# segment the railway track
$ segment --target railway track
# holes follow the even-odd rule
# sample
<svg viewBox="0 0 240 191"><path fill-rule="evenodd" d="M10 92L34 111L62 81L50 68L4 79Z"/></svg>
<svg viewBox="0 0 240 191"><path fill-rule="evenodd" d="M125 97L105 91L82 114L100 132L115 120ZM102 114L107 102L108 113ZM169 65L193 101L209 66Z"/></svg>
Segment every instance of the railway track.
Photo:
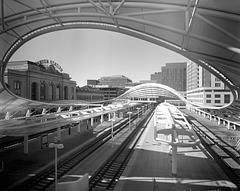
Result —
<svg viewBox="0 0 240 191"><path fill-rule="evenodd" d="M58 179L65 175L68 172L89 156L96 150L99 148L109 140L111 139L111 132L110 130L103 133L88 143L83 147L67 156L58 162ZM55 171L54 164L40 172L34 176L23 182L13 188L9 189L12 191L26 191L30 190L32 191L36 190L37 191L46 190L49 186L53 184L55 180ZM118 133L123 129L128 126L128 120L124 118L123 122L114 126L114 135ZM134 115L131 120L134 121L137 117L137 115Z"/></svg>
<svg viewBox="0 0 240 191"><path fill-rule="evenodd" d="M132 154L135 147L145 128L151 117L152 113L151 111L139 124L133 131L124 141L115 151L105 162L91 177L89 181L89 190L113 190L117 182L125 168Z"/></svg>
<svg viewBox="0 0 240 191"><path fill-rule="evenodd" d="M202 124L194 118L189 116L187 117L195 131L198 135L203 145L212 156L217 163L219 165L229 178L237 187L240 191L240 153L232 146L223 140L207 127Z"/></svg>

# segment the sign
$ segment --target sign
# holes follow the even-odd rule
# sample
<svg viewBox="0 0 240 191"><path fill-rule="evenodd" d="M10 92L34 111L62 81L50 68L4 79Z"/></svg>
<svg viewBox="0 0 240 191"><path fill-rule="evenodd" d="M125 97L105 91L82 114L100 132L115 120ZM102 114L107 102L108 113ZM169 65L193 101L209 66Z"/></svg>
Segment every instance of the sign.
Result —
<svg viewBox="0 0 240 191"><path fill-rule="evenodd" d="M41 150L45 144L46 147L48 144L48 136L49 135L45 134L41 136Z"/></svg>
<svg viewBox="0 0 240 191"><path fill-rule="evenodd" d="M27 64L15 65L8 64L6 68L8 69L17 70L27 70L28 69L28 65Z"/></svg>
<svg viewBox="0 0 240 191"><path fill-rule="evenodd" d="M53 61L53 60L44 59L37 62L38 65L42 65L47 68L50 66L53 66L55 69L61 73L62 73L63 70L59 64Z"/></svg>

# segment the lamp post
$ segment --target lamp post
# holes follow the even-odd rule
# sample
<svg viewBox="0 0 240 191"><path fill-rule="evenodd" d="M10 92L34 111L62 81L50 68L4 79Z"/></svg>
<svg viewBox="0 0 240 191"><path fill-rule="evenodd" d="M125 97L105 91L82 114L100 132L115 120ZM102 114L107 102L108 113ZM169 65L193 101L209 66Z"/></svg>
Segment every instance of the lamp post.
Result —
<svg viewBox="0 0 240 191"><path fill-rule="evenodd" d="M140 108L136 108L138 111L138 121L139 119L139 112Z"/></svg>
<svg viewBox="0 0 240 191"><path fill-rule="evenodd" d="M111 134L112 146L113 148L113 132L114 134L113 129L113 123L115 122L115 118L110 119L111 123L112 121L112 125L111 128L112 126L111 130Z"/></svg>
<svg viewBox="0 0 240 191"><path fill-rule="evenodd" d="M129 131L130 129L130 124L131 116L132 112L127 112L128 115L129 113Z"/></svg>
<svg viewBox="0 0 240 191"><path fill-rule="evenodd" d="M145 106L141 106L142 108L142 116L143 114L145 111L144 112Z"/></svg>
<svg viewBox="0 0 240 191"><path fill-rule="evenodd" d="M56 136L54 139L54 143L50 143L49 146L49 148L55 148L55 191L59 190L57 188L57 150L59 149L63 149L64 147L64 145L59 142Z"/></svg>

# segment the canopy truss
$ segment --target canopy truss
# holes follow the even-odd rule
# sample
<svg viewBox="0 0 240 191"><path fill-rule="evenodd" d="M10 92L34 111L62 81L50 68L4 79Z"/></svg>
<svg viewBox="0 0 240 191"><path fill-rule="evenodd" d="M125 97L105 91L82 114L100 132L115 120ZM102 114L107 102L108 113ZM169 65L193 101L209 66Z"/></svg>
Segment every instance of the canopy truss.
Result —
<svg viewBox="0 0 240 191"><path fill-rule="evenodd" d="M133 87L117 98L118 99L129 99L140 98L138 99L145 98L151 100L151 98L156 99L160 96L173 99L180 100L185 100L183 96L173 89L167 86L162 84L148 83L146 84L144 84Z"/></svg>
<svg viewBox="0 0 240 191"><path fill-rule="evenodd" d="M0 92L5 94L12 94L6 88L4 83L3 74L8 61L15 51L28 41L36 37L46 33L61 30L81 28L86 28L108 30L121 33L145 40L176 52L190 59L210 71L216 76L227 84L232 91L236 99L239 99L239 92L240 82L239 78L240 70L240 16L239 12L240 0L231 0L230 2L225 0L210 0L206 1L200 0L153 0L149 1L143 0L33 0L0 0L0 57L1 79Z"/></svg>

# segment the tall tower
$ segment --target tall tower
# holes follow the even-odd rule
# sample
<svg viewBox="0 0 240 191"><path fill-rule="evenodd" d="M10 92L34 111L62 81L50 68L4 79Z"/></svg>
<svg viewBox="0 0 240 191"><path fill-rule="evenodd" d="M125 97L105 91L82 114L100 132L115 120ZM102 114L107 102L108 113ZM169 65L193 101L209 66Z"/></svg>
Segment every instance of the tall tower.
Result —
<svg viewBox="0 0 240 191"><path fill-rule="evenodd" d="M197 64L193 63L191 61L187 63L187 91L191 91L190 90L198 88L200 83L199 80L199 68Z"/></svg>
<svg viewBox="0 0 240 191"><path fill-rule="evenodd" d="M186 76L187 62L180 62L176 63L166 63L166 66L163 66L162 69L162 84L166 85L170 87L171 87L177 91L182 92L186 92L186 88L187 80Z"/></svg>

